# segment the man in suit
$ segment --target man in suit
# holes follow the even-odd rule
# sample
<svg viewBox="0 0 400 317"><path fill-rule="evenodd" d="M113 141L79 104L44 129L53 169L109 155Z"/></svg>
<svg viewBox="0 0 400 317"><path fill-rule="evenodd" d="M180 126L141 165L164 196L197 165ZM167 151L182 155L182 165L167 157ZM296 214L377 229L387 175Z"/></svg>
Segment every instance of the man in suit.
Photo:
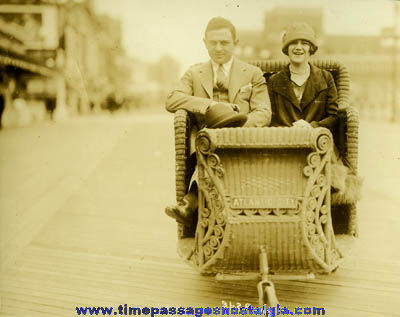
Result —
<svg viewBox="0 0 400 317"><path fill-rule="evenodd" d="M221 17L217 17L210 20L205 31L204 43L210 57L210 61L194 65L188 69L181 79L178 85L167 97L166 108L169 112L174 112L182 108L195 116L195 120L190 139L190 154L195 153L194 142L197 131L205 126L204 115L215 105L221 103L229 105L233 110L243 114L247 114L247 120L243 127L261 127L269 125L271 118L271 108L265 79L260 69L233 57L233 53L238 41L235 28L231 22ZM197 189L194 185L184 199L185 204L166 208L166 213L178 221L189 225L197 206Z"/></svg>

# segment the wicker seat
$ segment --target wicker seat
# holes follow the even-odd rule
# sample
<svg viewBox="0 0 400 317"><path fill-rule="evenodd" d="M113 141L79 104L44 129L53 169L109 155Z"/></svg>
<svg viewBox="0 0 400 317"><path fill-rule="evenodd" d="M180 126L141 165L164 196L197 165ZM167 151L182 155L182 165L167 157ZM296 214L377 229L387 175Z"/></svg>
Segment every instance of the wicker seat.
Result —
<svg viewBox="0 0 400 317"><path fill-rule="evenodd" d="M331 202L330 179L330 161L333 138L353 171L357 172L358 143L358 119L356 110L348 106L349 77L345 67L337 62L325 61L314 61L314 65L331 71L338 87L340 118L334 138L329 130L324 128L306 129L280 127L276 128L240 128L204 129L199 132L196 142L197 165L199 172L199 210L195 239L183 239L182 229L179 225L179 248L182 255L202 273L230 273L257 272L259 268L259 246L265 247L271 271L275 273L318 272L329 273L336 269L342 257L334 242L337 228L345 233L356 235L357 227L355 203L348 206L341 204L336 207ZM180 110L175 113L176 182L176 200L181 202L188 189L190 179L189 140L191 121L186 111ZM283 68L286 62L260 61L252 63L263 70L266 78ZM332 223L331 212L335 214L337 208L345 215L338 220L339 227Z"/></svg>

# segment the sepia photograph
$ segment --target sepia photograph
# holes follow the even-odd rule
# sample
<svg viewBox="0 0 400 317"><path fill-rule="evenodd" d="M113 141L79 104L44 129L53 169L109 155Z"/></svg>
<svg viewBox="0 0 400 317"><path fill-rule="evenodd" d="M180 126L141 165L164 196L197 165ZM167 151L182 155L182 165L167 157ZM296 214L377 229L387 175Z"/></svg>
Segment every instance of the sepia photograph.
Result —
<svg viewBox="0 0 400 317"><path fill-rule="evenodd" d="M220 316L224 315L366 317L400 317L400 0L385 0L0 0L0 317L125 316Z"/></svg>

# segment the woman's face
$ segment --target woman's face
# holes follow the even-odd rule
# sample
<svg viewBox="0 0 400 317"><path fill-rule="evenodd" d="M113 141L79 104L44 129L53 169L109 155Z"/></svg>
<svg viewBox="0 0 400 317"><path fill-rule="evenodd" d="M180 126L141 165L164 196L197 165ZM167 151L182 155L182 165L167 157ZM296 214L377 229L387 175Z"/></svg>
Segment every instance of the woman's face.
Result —
<svg viewBox="0 0 400 317"><path fill-rule="evenodd" d="M297 64L301 64L308 63L308 62L310 58L310 52L311 46L309 42L305 40L296 40L289 44L288 49L288 55L291 63Z"/></svg>

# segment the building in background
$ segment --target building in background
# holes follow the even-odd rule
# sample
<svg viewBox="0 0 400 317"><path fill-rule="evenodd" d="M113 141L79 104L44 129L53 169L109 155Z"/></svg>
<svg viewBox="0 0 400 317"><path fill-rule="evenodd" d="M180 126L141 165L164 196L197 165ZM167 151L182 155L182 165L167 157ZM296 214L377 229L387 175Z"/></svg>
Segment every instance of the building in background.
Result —
<svg viewBox="0 0 400 317"><path fill-rule="evenodd" d="M107 98L113 94L120 102L128 94L131 78L130 64L121 43L122 34L120 22L107 16L99 16L95 13L90 0L83 1L63 0L7 0L0 2L0 66L3 70L4 77L13 79L2 79L2 87L12 99L15 94L11 89L23 96L29 105L34 103L57 117L62 117L70 114L87 112L107 107ZM8 58L12 57L18 61L19 66L11 65ZM11 81L11 87L6 89ZM32 110L32 115L38 112ZM28 61L30 66L26 66Z"/></svg>
<svg viewBox="0 0 400 317"><path fill-rule="evenodd" d="M349 70L352 80L352 99L354 104L358 106L362 114L373 117L389 118L396 108L393 101L396 90L392 79L400 76L400 61L398 53L393 53L393 45L386 44L394 37L387 36L388 30L383 29L379 36L347 35L330 34L325 32L323 8L319 6L303 6L298 8L291 6L280 6L266 12L263 30L238 30L239 45L235 51L243 60L266 59L284 59L285 55L281 52L282 38L285 28L293 22L305 22L311 25L316 32L319 49L315 58L326 59L334 59L343 62Z"/></svg>
<svg viewBox="0 0 400 317"><path fill-rule="evenodd" d="M324 19L323 8L319 6L309 6L297 7L280 6L266 12L264 23L264 28L260 30L245 31L239 30L238 33L240 41L237 53L244 59L248 60L261 58L280 59L284 57L281 51L282 41L282 37L285 29L293 22L305 22L311 26L315 30L319 47L318 55L324 56L335 55L345 56L364 55L382 55L386 53L380 36L341 35L329 34L324 31Z"/></svg>
<svg viewBox="0 0 400 317"><path fill-rule="evenodd" d="M46 80L55 76L55 72L33 56L29 54L29 47L42 39L36 27L38 22L36 13L31 14L24 12L16 14L11 6L5 7L1 5L4 10L0 11L0 96L2 105L0 113L0 123L7 117L9 108L15 110L8 113L11 121L17 124L24 123L29 120L29 110L24 102L32 98L26 94L28 84L30 80L35 79ZM32 107L36 116L44 113L44 108L33 102ZM14 108L14 100L17 100L16 104Z"/></svg>
<svg viewBox="0 0 400 317"><path fill-rule="evenodd" d="M300 22L305 22L311 25L318 35L324 34L322 28L323 20L322 7L310 6L306 5L301 7L287 6L282 6L276 7L271 10L266 12L264 20L264 28L261 30L248 30L246 31L238 30L239 45L238 45L236 53L243 59L248 60L264 58L273 59L282 58L283 56L281 52L281 40L286 27L295 21Z"/></svg>

